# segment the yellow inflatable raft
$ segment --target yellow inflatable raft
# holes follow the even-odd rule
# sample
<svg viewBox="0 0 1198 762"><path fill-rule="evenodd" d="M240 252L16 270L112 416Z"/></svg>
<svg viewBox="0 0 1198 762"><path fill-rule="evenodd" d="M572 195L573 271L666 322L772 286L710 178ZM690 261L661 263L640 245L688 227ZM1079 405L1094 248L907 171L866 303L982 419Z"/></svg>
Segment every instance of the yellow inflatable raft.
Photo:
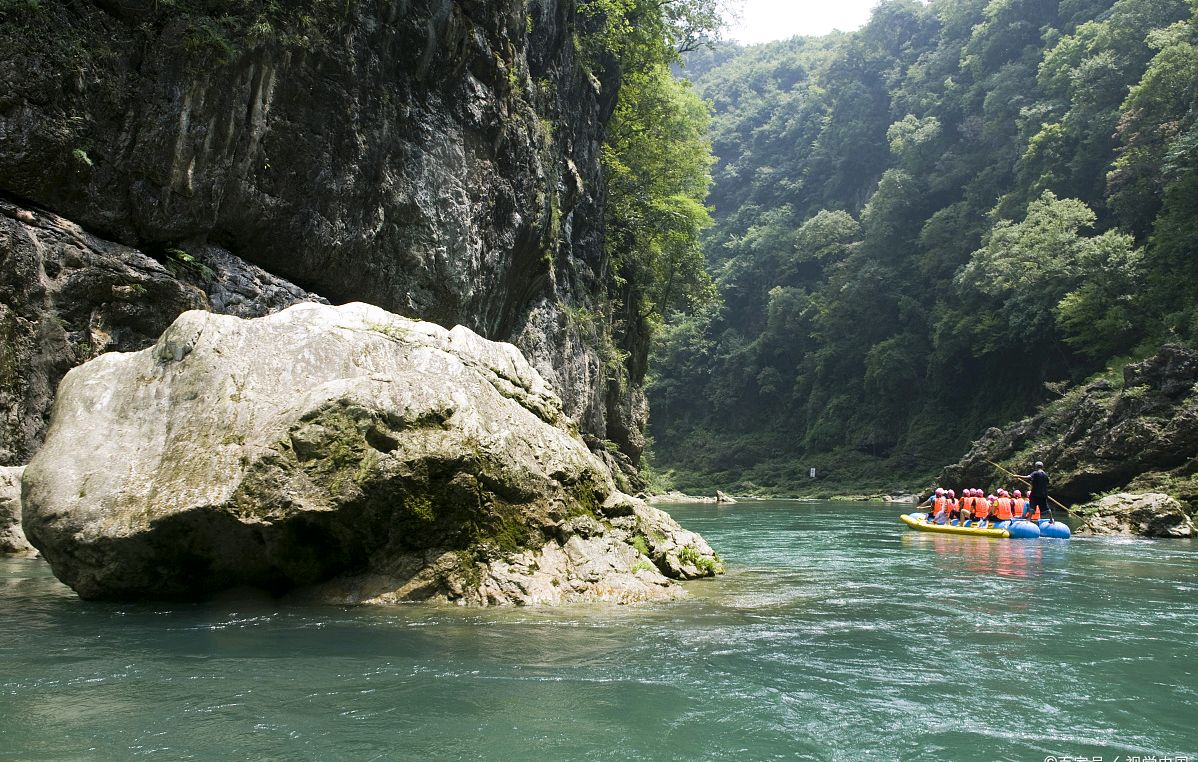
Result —
<svg viewBox="0 0 1198 762"><path fill-rule="evenodd" d="M1011 536L1007 529L990 526L985 528L952 526L953 525L929 523L923 514L909 515L905 514L900 516L901 520L910 527L922 531L935 532L959 535L1000 538L1007 538Z"/></svg>

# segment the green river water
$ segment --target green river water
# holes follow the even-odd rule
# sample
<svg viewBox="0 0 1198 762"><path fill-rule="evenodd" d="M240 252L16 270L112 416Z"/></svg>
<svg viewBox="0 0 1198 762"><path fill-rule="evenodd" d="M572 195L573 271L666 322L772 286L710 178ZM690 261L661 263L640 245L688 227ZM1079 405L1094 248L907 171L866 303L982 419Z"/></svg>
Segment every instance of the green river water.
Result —
<svg viewBox="0 0 1198 762"><path fill-rule="evenodd" d="M415 605L384 609L284 608L268 600L197 605L118 605L80 602L37 561L0 560L0 759L356 759L619 760L896 759L908 760L1183 759L1198 762L1198 543L1120 538L1026 541L962 538L916 533L900 524L893 506L756 501L732 506L670 506L679 522L702 533L730 564L726 577L688 584L690 599L670 605L473 610Z"/></svg>

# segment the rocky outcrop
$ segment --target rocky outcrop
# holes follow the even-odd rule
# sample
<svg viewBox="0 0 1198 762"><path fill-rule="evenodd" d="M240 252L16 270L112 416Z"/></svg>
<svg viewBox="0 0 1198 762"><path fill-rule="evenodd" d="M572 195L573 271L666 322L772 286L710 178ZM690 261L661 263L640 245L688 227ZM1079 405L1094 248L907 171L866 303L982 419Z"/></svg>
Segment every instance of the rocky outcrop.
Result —
<svg viewBox="0 0 1198 762"><path fill-rule="evenodd" d="M1126 489L1132 492L1165 492L1178 500L1183 511L1192 515L1198 506L1198 352L1178 345L1167 345L1151 358L1125 366L1120 380L1102 378L1072 390L1037 414L1003 429L991 428L960 462L946 468L940 476L940 484L987 484L1008 483L988 461L995 461L1018 473L1028 473L1037 459L1046 463L1051 479L1051 494L1066 504L1081 503L1100 493Z"/></svg>
<svg viewBox="0 0 1198 762"><path fill-rule="evenodd" d="M1177 500L1163 493L1117 493L1081 506L1076 511L1084 520L1078 531L1083 534L1116 534L1158 537L1189 538L1195 535L1194 521Z"/></svg>
<svg viewBox="0 0 1198 762"><path fill-rule="evenodd" d="M67 373L60 388L46 442L24 472L24 529L60 578L85 598L191 598L242 585L334 602L382 602L430 598L477 604L659 599L677 594L668 579L713 575L720 561L701 538L677 526L667 515L617 491L610 474L588 449L551 388L512 345L486 341L471 331L404 319L372 306L302 304L254 321L196 311L185 313L147 351L105 354Z"/></svg>
<svg viewBox="0 0 1198 762"><path fill-rule="evenodd" d="M669 491L665 493L652 495L646 498L650 504L712 504L716 503L716 498L707 496L695 496L686 494L679 491Z"/></svg>
<svg viewBox="0 0 1198 762"><path fill-rule="evenodd" d="M175 249L164 251L160 262L135 249L98 238L55 214L0 199L0 465L26 464L41 443L57 384L69 369L106 351L133 351L150 346L181 312L205 307L246 317L268 314L296 302L318 298L215 247L201 247L193 253Z"/></svg>
<svg viewBox="0 0 1198 762"><path fill-rule="evenodd" d="M24 467L0 467L0 555L10 555L31 556L36 555L36 550L29 543L22 529L21 522L21 486Z"/></svg>
<svg viewBox="0 0 1198 762"><path fill-rule="evenodd" d="M614 356L603 238L602 134L618 88L610 67L583 61L578 39L587 24L571 0L426 0L217 4L95 0L91 2L10 4L0 7L0 190L64 216L100 236L149 253L183 251L190 266L203 248L214 245L334 301L363 301L448 326L463 324L487 337L516 343L561 394L566 411L598 440L613 441L634 466L641 452L645 407L636 372L631 384L615 383L606 358ZM617 335L633 369L644 365L642 341ZM190 307L194 294L180 293L175 313ZM595 315L596 325L580 325L571 314ZM166 293L149 300L164 306Z"/></svg>

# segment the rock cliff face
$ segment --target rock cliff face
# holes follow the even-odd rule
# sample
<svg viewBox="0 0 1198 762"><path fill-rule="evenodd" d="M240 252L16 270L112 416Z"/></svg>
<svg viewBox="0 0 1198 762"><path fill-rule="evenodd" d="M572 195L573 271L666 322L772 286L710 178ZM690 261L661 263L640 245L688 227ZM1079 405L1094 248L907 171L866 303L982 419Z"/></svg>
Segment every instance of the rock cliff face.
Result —
<svg viewBox="0 0 1198 762"><path fill-rule="evenodd" d="M462 324L487 337L515 342L561 394L565 408L595 440L615 439L626 457L638 458L645 412L639 388L609 382L608 358L593 329L572 324L567 307L605 313L600 142L617 83L598 79L580 61L574 0L304 0L287 4L246 1L222 5L220 16L205 12L204 2L100 1L93 2L8 4L0 7L0 188L38 212L49 209L95 234L164 261L174 252L188 264L213 245L336 302L360 300L447 326ZM176 313L196 305L196 290L181 285L177 295L127 293L124 310L149 310L159 322L172 298ZM38 435L25 430L16 437L25 443L2 454L5 462L18 462ZM73 294L70 308L89 312L104 295ZM173 288L163 279L151 280L158 290Z"/></svg>
<svg viewBox="0 0 1198 762"><path fill-rule="evenodd" d="M55 214L25 208L0 199L0 463L26 463L42 442L56 387L67 370L106 351L133 351L150 345L183 310L205 308L246 317L264 315L299 301L319 299L215 247L198 247L194 256L176 250L157 261L132 248L100 239Z"/></svg>
<svg viewBox="0 0 1198 762"><path fill-rule="evenodd" d="M381 602L432 598L473 604L538 603L584 600L655 600L677 594L669 579L712 575L720 561L701 538L678 527L667 515L617 491L604 465L590 453L557 397L514 346L483 340L463 326L448 330L357 303L339 307L303 303L255 321L197 311L182 314L150 350L103 355L69 372L60 387L47 440L24 472L24 530L61 579L86 598L191 598L246 585L333 602Z"/></svg>
<svg viewBox="0 0 1198 762"><path fill-rule="evenodd" d="M1174 504L1191 517L1198 508L1198 352L1171 344L1150 358L1124 367L1121 380L1101 379L1074 389L1037 414L1003 429L991 428L960 462L946 468L940 478L947 484L989 484L1008 480L996 477L995 469L987 461L998 462L1019 473L1027 473L1036 459L1046 463L1051 479L1050 493L1066 504L1082 503L1105 492L1162 493L1177 501L1135 500L1135 519L1095 523L1095 532L1107 526L1147 532L1158 523L1147 519L1144 506L1161 506L1169 514ZM1115 504L1094 504L1083 509L1085 513L1110 513ZM1180 525L1173 518L1160 524Z"/></svg>
<svg viewBox="0 0 1198 762"><path fill-rule="evenodd" d="M36 555L36 551L29 543L23 531L21 523L22 513L21 489L24 467L0 467L0 555L8 555L29 556Z"/></svg>

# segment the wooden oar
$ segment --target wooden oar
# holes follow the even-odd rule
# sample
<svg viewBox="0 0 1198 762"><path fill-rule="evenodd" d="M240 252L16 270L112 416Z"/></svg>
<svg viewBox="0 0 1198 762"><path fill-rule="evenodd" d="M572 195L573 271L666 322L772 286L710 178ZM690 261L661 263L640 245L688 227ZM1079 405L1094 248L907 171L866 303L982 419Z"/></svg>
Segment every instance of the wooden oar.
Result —
<svg viewBox="0 0 1198 762"><path fill-rule="evenodd" d="M1024 477L1014 473L992 461L986 459L986 462L1010 476L1019 480L1031 487L1031 483ZM1069 513L1069 509L1054 498L1050 496L1047 498L1067 513ZM1050 515L1050 520L1055 522L1055 519L1052 515L1051 506L1048 506Z"/></svg>

